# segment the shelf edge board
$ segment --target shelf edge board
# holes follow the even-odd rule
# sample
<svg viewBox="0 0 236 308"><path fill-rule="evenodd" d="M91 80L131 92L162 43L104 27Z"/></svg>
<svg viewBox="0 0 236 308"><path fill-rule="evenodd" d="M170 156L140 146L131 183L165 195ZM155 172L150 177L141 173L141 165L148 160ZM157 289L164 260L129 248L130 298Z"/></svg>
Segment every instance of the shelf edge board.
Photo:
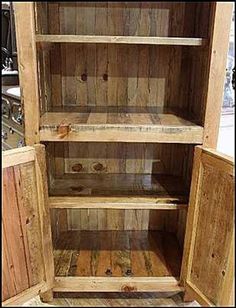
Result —
<svg viewBox="0 0 236 308"><path fill-rule="evenodd" d="M92 35L50 35L36 34L35 37L36 42L41 43L39 42L46 43L99 43L132 44L140 44L163 45L175 45L196 46L202 46L206 44L206 39L200 38L176 37L162 37L140 36L114 36Z"/></svg>
<svg viewBox="0 0 236 308"><path fill-rule="evenodd" d="M50 196L49 199L49 205L51 209L62 209L66 208L75 209L94 209L92 208L101 209L143 209L170 210L183 209L188 207L188 204L182 199L178 200L178 198L146 197L120 197L120 202L118 197L81 197L83 196L65 197L67 196L62 197Z"/></svg>

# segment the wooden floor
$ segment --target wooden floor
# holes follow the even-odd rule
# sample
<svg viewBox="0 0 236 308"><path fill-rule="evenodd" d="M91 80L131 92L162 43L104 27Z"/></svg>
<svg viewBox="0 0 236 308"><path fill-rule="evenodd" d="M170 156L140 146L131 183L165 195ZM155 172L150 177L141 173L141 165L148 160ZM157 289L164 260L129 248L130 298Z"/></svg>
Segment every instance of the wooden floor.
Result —
<svg viewBox="0 0 236 308"><path fill-rule="evenodd" d="M123 293L60 293L54 294L54 298L52 302L48 304L40 302L39 296L36 297L24 304L23 306L28 307L33 306L48 307L52 307L56 306L61 307L201 307L197 302L184 303L182 299L182 293L171 293L133 293L131 294Z"/></svg>
<svg viewBox="0 0 236 308"><path fill-rule="evenodd" d="M70 231L62 233L56 244L54 251L55 271L55 276L77 276L118 277L126 276L141 277L161 277L170 276L179 277L181 264L181 252L175 236L171 233L156 231Z"/></svg>

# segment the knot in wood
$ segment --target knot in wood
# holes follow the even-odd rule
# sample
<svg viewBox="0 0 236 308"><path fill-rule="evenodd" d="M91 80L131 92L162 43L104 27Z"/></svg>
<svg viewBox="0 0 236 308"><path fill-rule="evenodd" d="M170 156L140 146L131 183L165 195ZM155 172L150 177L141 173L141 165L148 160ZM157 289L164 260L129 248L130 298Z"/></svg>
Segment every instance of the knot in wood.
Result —
<svg viewBox="0 0 236 308"><path fill-rule="evenodd" d="M72 171L76 172L80 172L81 171L83 167L82 164L79 163L72 166Z"/></svg>
<svg viewBox="0 0 236 308"><path fill-rule="evenodd" d="M103 80L106 81L108 80L108 74L103 74Z"/></svg>
<svg viewBox="0 0 236 308"><path fill-rule="evenodd" d="M126 274L126 276L131 276L132 274L132 273L131 269L127 269Z"/></svg>
<svg viewBox="0 0 236 308"><path fill-rule="evenodd" d="M99 172L100 171L104 170L105 169L103 165L100 163L95 163L93 166L93 168L94 170Z"/></svg>
<svg viewBox="0 0 236 308"><path fill-rule="evenodd" d="M122 291L125 292L132 292L137 291L137 288L133 286L129 285L125 285L123 286L122 287Z"/></svg>
<svg viewBox="0 0 236 308"><path fill-rule="evenodd" d="M81 75L81 80L83 81L87 81L87 73L86 75L85 73Z"/></svg>
<svg viewBox="0 0 236 308"><path fill-rule="evenodd" d="M105 273L106 275L111 276L112 274L112 273L111 269L107 269Z"/></svg>

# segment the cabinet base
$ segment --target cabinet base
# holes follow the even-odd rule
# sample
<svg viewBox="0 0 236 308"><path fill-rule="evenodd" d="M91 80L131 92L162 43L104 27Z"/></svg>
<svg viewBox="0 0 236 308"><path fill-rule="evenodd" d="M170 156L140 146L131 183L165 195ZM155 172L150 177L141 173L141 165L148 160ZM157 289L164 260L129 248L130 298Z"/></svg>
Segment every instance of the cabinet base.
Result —
<svg viewBox="0 0 236 308"><path fill-rule="evenodd" d="M179 280L174 277L134 277L130 278L126 277L65 277L55 277L55 284L53 290L55 292L169 292L176 291L180 292L183 291L183 288L179 286Z"/></svg>
<svg viewBox="0 0 236 308"><path fill-rule="evenodd" d="M52 302L53 300L53 289L51 289L45 292L40 293L40 300L43 302L47 302L45 303L49 302Z"/></svg>

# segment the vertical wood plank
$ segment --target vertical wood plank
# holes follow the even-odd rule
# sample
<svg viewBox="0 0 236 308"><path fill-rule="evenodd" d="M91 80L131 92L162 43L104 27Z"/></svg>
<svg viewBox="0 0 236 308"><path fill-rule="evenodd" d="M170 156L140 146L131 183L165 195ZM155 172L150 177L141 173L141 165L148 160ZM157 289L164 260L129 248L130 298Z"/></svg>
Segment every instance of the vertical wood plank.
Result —
<svg viewBox="0 0 236 308"><path fill-rule="evenodd" d="M232 12L233 4L231 3L224 3L218 2L214 4L214 17L212 25L212 30L210 40L211 44L209 68L208 85L206 103L206 107L204 125L204 136L203 145L210 148L216 148L218 135L220 116L221 109L225 76L226 63L227 57ZM224 34L222 37L222 32Z"/></svg>
<svg viewBox="0 0 236 308"><path fill-rule="evenodd" d="M19 3L15 2L14 4L17 48L18 54L18 60L21 94L21 101L24 106L24 115L26 119L25 124L25 140L27 145L32 145L39 142L39 106L38 87L37 64L36 53L35 34L34 11L34 2L25 2Z"/></svg>

